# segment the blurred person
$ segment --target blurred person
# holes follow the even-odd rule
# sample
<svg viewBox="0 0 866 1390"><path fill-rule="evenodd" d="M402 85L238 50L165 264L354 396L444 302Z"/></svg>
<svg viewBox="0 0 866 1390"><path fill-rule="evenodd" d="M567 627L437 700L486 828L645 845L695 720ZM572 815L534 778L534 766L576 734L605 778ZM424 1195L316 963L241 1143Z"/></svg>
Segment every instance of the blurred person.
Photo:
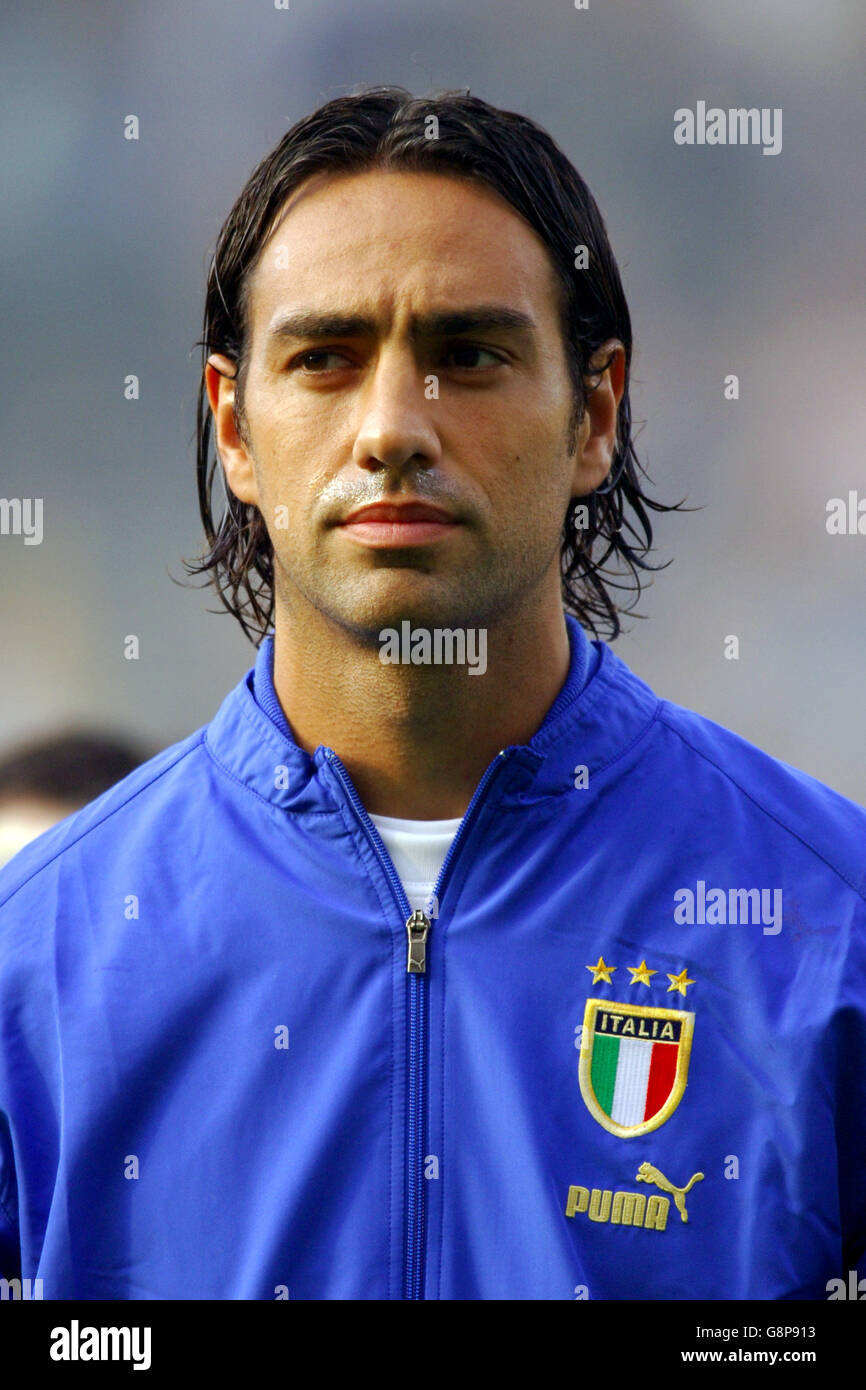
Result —
<svg viewBox="0 0 866 1390"><path fill-rule="evenodd" d="M64 731L45 735L16 745L0 755L0 865L6 864L25 845L56 823L82 807L125 777L144 761L149 754L126 739L82 731Z"/></svg>
<svg viewBox="0 0 866 1390"><path fill-rule="evenodd" d="M622 583L637 590L651 544L650 508L630 436L630 314L602 218L584 179L534 122L461 93L414 100L399 89L376 89L331 101L292 128L252 174L221 231L207 283L198 423L198 491L208 548L197 565L259 649L256 661L207 726L158 756L20 855L0 876L0 1244L4 1268L42 1279L49 1299L815 1299L862 1262L866 1235L864 810L703 717L660 698L614 655Z"/></svg>

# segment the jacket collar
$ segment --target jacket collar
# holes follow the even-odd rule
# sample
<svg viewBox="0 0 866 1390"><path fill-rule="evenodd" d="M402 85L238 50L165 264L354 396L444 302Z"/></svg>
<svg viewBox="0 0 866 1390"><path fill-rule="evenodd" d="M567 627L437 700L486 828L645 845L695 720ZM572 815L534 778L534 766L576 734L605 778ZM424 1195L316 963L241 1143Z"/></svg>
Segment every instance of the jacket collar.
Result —
<svg viewBox="0 0 866 1390"><path fill-rule="evenodd" d="M574 617L565 615L571 649L567 679L531 741L514 750L509 788L524 799L531 785L534 798L573 790L575 766L585 764L591 774L603 770L636 741L655 719L662 704L649 687L630 671L605 642L590 641ZM321 775L328 765L326 750L320 746L311 756L296 743L273 686L273 635L269 633L260 646L255 665L228 695L205 733L205 743L213 759L229 775L275 807L296 811L320 811L333 808L330 774Z"/></svg>

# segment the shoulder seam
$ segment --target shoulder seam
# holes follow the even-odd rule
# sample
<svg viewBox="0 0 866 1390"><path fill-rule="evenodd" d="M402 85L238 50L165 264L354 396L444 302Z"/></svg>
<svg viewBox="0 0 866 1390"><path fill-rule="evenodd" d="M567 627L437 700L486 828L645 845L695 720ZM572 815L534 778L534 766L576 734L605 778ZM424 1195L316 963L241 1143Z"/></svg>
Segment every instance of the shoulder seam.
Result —
<svg viewBox="0 0 866 1390"><path fill-rule="evenodd" d="M854 883L813 844L804 838L763 805L726 769L713 760L706 752L694 746L682 731L660 713L660 722L698 756L715 768L719 773L730 781L764 815L773 821L788 834L811 851L862 900L866 901L862 883ZM666 710L672 702L661 699L661 706ZM767 758L773 756L766 753Z"/></svg>
<svg viewBox="0 0 866 1390"><path fill-rule="evenodd" d="M186 757L195 751L204 741L205 730L201 729L195 741L166 766L133 792L118 805L109 810L97 821L83 830L74 838L60 848L48 859L43 862L4 899L0 903L0 908L6 905L39 874L49 867L54 861L128 805L139 795L152 786Z"/></svg>

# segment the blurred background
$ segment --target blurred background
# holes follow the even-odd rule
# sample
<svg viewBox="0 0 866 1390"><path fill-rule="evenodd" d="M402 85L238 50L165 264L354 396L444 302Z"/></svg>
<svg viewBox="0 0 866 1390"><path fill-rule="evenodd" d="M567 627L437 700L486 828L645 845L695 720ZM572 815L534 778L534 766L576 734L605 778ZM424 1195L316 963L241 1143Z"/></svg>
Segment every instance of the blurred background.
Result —
<svg viewBox="0 0 866 1390"><path fill-rule="evenodd" d="M0 535L0 751L66 726L132 738L150 753L205 723L256 655L209 590L181 587L182 559L200 552L192 447L205 272L218 230L254 165L301 115L362 83L397 83L417 94L454 86L533 117L551 132L589 183L605 218L631 309L636 347L631 386L638 455L651 472L653 496L702 508L656 520L656 560L674 563L655 578L613 649L660 694L709 716L859 802L866 803L866 536L827 534L826 503L855 489L864 500L864 130L866 17L861 0L619 0L578 11L569 0L446 0L434 4L336 0L243 0L152 0L140 5L71 1L4 8L0 29L2 220L2 436L0 498L43 498L43 543ZM759 146L675 146L674 110L707 106L783 108L782 153L766 157ZM726 374L739 375L740 400L723 399ZM124 377L140 377L140 400L124 399ZM139 117L140 140L123 139L126 115ZM725 660L724 639L739 636L740 660ZM129 635L139 638L139 660L124 659Z"/></svg>

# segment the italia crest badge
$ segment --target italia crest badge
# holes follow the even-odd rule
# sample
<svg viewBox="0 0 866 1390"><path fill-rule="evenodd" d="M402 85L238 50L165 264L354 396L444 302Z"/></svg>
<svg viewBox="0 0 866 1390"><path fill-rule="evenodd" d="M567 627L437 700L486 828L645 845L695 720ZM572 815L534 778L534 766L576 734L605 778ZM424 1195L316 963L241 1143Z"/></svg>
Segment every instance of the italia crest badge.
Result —
<svg viewBox="0 0 866 1390"><path fill-rule="evenodd" d="M591 998L586 1003L580 1053L579 1076L581 1094L592 1117L609 1132L623 1138L636 1137L658 1128L674 1113L686 1089L695 1013L669 1008L627 1004Z"/></svg>

